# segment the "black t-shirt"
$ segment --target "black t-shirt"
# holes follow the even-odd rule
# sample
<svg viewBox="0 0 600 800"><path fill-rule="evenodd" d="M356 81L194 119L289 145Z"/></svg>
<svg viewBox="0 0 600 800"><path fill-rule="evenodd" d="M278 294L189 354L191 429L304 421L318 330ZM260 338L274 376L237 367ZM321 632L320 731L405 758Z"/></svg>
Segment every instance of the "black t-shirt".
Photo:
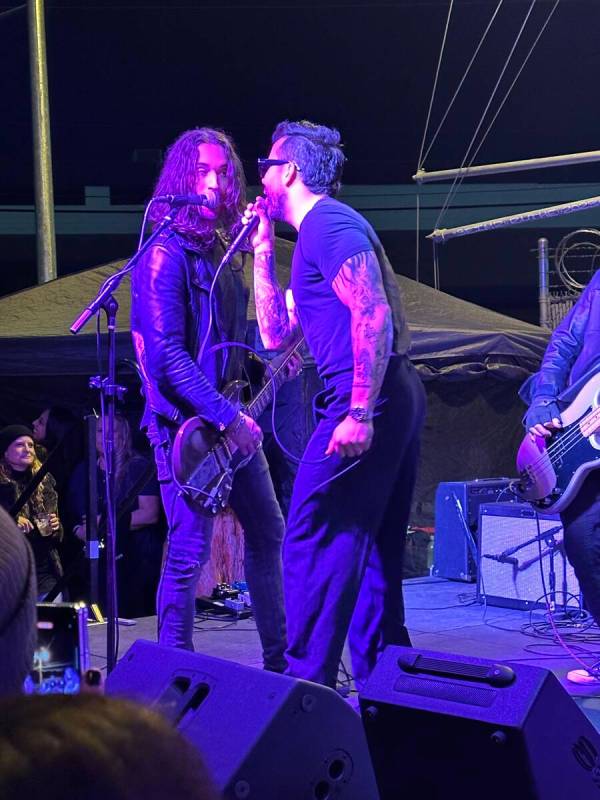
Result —
<svg viewBox="0 0 600 800"><path fill-rule="evenodd" d="M379 240L370 224L352 208L332 198L323 198L303 218L292 260L291 287L299 319L320 375L325 384L347 387L352 381L354 365L351 336L350 310L339 299L331 285L344 262L360 252L373 251L379 261L387 297L392 311L395 331L393 353L403 354L408 350L409 338L398 288L391 267Z"/></svg>

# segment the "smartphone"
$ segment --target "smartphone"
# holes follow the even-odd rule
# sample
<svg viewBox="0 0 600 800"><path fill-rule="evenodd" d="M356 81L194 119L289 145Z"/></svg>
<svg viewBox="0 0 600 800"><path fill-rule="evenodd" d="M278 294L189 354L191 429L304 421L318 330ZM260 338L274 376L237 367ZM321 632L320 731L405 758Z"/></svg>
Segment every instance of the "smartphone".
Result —
<svg viewBox="0 0 600 800"><path fill-rule="evenodd" d="M25 681L24 690L26 694L49 694L53 693L68 694L79 693L82 676L88 668L89 654L88 633L87 629L88 609L84 603L37 603L37 643L31 672Z"/></svg>

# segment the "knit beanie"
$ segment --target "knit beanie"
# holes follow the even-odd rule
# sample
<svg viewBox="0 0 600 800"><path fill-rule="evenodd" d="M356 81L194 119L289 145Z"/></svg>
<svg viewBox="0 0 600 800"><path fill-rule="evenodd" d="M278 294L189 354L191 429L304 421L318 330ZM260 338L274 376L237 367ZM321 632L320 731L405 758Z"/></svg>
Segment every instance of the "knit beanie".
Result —
<svg viewBox="0 0 600 800"><path fill-rule="evenodd" d="M37 639L36 620L36 587L34 558L28 543L14 521L4 510L0 507L0 696L18 693L22 690L22 685L33 664L33 655Z"/></svg>
<svg viewBox="0 0 600 800"><path fill-rule="evenodd" d="M9 446L17 439L23 436L27 436L33 439L33 433L29 428L23 425L15 424L4 427L0 431L0 458L3 457Z"/></svg>

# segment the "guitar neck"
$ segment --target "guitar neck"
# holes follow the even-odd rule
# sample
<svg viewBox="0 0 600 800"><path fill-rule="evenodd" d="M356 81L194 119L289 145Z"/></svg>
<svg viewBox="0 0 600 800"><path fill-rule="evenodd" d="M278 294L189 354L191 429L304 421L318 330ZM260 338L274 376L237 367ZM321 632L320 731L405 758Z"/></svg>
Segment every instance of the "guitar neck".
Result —
<svg viewBox="0 0 600 800"><path fill-rule="evenodd" d="M275 371L273 371L269 381L263 386L252 401L248 405L246 412L252 419L256 420L263 412L272 401L275 391L281 387L287 378L286 372L286 368L290 361L295 355L299 355L302 348L306 342L303 335L295 344L286 351L281 362Z"/></svg>

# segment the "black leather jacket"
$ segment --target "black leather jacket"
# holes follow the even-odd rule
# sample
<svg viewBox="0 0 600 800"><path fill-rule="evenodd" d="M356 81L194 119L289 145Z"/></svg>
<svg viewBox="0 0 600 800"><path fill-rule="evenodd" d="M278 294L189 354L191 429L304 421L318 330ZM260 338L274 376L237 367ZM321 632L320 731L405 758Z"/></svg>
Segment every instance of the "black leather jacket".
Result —
<svg viewBox="0 0 600 800"><path fill-rule="evenodd" d="M221 243L208 253L197 251L182 235L167 229L141 259L132 274L131 283L132 293L131 326L134 348L143 379L146 404L142 427L150 425L152 413L179 425L189 416L198 415L221 430L234 420L238 409L217 390L226 381L240 377L244 351L227 348L214 353L209 352L213 345L226 341L237 342L244 341L246 329L246 310L248 294L242 278L240 257L223 269L214 291L212 324L202 363L198 363L199 351L209 323L209 292L215 269L224 252Z"/></svg>
<svg viewBox="0 0 600 800"><path fill-rule="evenodd" d="M565 403L570 403L579 389L597 369L600 364L600 270L594 275L575 305L553 332L550 342L546 350L539 372L532 376L524 383L519 392L520 397L529 405L540 399L557 399Z"/></svg>

